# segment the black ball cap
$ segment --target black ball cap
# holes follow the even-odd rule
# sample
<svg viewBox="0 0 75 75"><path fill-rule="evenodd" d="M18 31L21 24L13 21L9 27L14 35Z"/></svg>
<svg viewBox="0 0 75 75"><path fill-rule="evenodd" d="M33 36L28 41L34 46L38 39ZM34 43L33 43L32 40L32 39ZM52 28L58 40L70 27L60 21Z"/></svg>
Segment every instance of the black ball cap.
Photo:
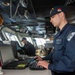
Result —
<svg viewBox="0 0 75 75"><path fill-rule="evenodd" d="M24 36L21 41L27 40Z"/></svg>
<svg viewBox="0 0 75 75"><path fill-rule="evenodd" d="M52 17L52 16L61 12L62 12L66 13L66 9L65 6L55 6L57 7L53 7L50 11L50 15L48 16Z"/></svg>

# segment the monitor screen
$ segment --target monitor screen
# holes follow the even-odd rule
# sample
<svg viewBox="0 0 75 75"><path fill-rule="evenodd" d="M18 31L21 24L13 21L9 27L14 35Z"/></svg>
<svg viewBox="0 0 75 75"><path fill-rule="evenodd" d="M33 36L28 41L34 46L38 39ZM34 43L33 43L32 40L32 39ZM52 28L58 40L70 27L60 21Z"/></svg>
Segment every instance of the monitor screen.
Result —
<svg viewBox="0 0 75 75"><path fill-rule="evenodd" d="M2 45L4 46L0 46L1 57L2 59L3 65L6 63L8 63L15 59L14 54L13 56L13 52L11 46L12 45Z"/></svg>
<svg viewBox="0 0 75 75"><path fill-rule="evenodd" d="M23 50L22 49L17 41L11 41L11 43L14 55L15 58L18 58L18 53L23 54L24 54Z"/></svg>

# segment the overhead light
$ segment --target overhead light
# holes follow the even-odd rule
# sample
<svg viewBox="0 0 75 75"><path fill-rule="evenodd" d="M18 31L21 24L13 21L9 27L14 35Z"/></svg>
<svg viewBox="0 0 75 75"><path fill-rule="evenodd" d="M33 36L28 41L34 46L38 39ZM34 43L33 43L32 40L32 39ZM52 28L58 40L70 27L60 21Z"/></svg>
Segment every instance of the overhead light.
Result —
<svg viewBox="0 0 75 75"><path fill-rule="evenodd" d="M3 2L1 3L5 6L9 6L11 4L8 2Z"/></svg>

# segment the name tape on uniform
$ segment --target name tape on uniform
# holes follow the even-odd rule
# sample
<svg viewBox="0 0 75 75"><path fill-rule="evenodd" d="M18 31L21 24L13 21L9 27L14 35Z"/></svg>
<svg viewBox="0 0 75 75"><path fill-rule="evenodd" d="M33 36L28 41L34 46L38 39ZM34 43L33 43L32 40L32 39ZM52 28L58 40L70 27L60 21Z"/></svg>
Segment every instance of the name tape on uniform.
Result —
<svg viewBox="0 0 75 75"><path fill-rule="evenodd" d="M73 32L69 34L67 38L68 42L69 41L74 37L75 33L75 32Z"/></svg>

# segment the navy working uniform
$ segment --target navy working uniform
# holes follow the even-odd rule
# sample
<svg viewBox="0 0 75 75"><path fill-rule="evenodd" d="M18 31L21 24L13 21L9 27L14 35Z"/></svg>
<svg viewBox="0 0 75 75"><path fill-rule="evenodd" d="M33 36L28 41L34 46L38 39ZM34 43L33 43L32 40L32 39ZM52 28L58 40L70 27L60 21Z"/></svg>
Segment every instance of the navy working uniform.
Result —
<svg viewBox="0 0 75 75"><path fill-rule="evenodd" d="M54 42L54 48L53 52L52 52L47 56L44 58L42 59L47 60L51 60L53 61L49 64L48 69L52 70L53 71L58 73L73 72L75 71L75 26L69 24L69 23L67 24L66 24L62 30L57 33L57 35L55 35Z"/></svg>
<svg viewBox="0 0 75 75"><path fill-rule="evenodd" d="M23 37L21 42L25 43L24 44L24 46L20 48L22 48L23 49L25 54L29 56L35 56L36 50L34 46L34 45L27 41L28 40L24 37Z"/></svg>
<svg viewBox="0 0 75 75"><path fill-rule="evenodd" d="M27 40L27 44L24 44L24 47L21 47L24 51L26 55L31 56L35 56L36 49L35 49L34 45L33 45L29 42Z"/></svg>

